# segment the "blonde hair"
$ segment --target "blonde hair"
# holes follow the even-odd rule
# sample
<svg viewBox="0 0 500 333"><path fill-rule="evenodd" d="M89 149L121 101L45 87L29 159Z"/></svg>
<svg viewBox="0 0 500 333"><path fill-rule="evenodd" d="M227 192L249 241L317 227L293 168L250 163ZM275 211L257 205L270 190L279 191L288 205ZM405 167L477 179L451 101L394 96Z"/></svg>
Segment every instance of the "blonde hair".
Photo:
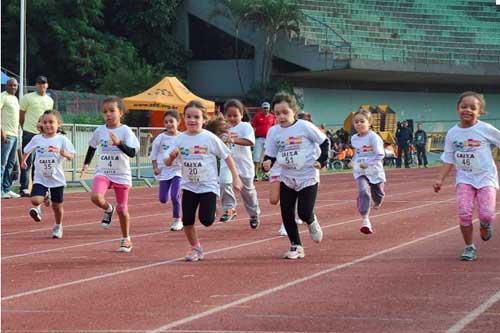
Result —
<svg viewBox="0 0 500 333"><path fill-rule="evenodd" d="M459 96L457 103L457 109L458 109L460 104L464 98L469 97L473 97L478 100L479 103L481 107L479 113L479 114L483 115L486 114L486 104L485 99L483 95L472 91L466 91Z"/></svg>
<svg viewBox="0 0 500 333"><path fill-rule="evenodd" d="M354 122L354 118L358 115L362 115L371 125L372 121L372 115L370 111L364 109L360 109L354 113L352 117L352 118Z"/></svg>
<svg viewBox="0 0 500 333"><path fill-rule="evenodd" d="M201 101L197 100L193 100L189 102L188 102L184 108L184 115L188 108L195 108L201 111L202 113L203 118L205 121L208 120L208 112L206 108L202 103Z"/></svg>

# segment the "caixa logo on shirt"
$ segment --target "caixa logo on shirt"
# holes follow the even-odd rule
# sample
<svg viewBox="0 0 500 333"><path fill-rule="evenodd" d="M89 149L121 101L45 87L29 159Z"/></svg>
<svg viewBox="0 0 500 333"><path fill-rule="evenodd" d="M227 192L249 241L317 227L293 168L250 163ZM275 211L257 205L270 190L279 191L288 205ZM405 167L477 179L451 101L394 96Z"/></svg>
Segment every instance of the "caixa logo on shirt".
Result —
<svg viewBox="0 0 500 333"><path fill-rule="evenodd" d="M38 154L52 153L56 153L58 152L58 148L55 146L46 146L48 147L42 146L44 147L41 146L37 147L36 152Z"/></svg>
<svg viewBox="0 0 500 333"><path fill-rule="evenodd" d="M481 141L472 139L467 139L469 140L461 141L454 141L453 143L453 147L458 150L473 150L481 147Z"/></svg>

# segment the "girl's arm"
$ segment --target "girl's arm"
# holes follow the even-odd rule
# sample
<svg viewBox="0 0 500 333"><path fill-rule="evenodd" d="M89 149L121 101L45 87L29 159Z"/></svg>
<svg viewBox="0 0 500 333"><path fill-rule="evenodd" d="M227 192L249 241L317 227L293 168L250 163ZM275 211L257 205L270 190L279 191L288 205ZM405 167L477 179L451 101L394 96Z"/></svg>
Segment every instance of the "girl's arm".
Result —
<svg viewBox="0 0 500 333"><path fill-rule="evenodd" d="M230 138L229 141L229 143L232 143L237 145L246 146L254 146L254 143L247 139L241 138L236 138L234 139Z"/></svg>
<svg viewBox="0 0 500 333"><path fill-rule="evenodd" d="M443 163L443 167L442 165L438 178L435 181L433 185L434 190L436 193L439 192L446 177L451 170L454 165L455 164Z"/></svg>
<svg viewBox="0 0 500 333"><path fill-rule="evenodd" d="M22 158L20 165L21 168L23 169L27 169L27 164L26 162L28 158L31 154L31 152L26 152L28 153L23 153Z"/></svg>
<svg viewBox="0 0 500 333"><path fill-rule="evenodd" d="M318 169L320 169L326 166L326 163L328 159L329 143L328 139L325 139L322 144L319 145L320 149L321 149L321 153L320 155L314 164L314 167Z"/></svg>
<svg viewBox="0 0 500 333"><path fill-rule="evenodd" d="M94 156L96 149L96 148L89 146L84 160L84 163L81 170L80 177L81 178L84 176Z"/></svg>
<svg viewBox="0 0 500 333"><path fill-rule="evenodd" d="M178 148L174 148L169 154L169 155L165 160L164 158L164 163L166 166L170 166L172 165L174 161L177 157L179 153L179 152Z"/></svg>
<svg viewBox="0 0 500 333"><path fill-rule="evenodd" d="M68 160L72 160L74 157L74 153L72 153L61 148L60 151L60 155L66 159Z"/></svg>
<svg viewBox="0 0 500 333"><path fill-rule="evenodd" d="M153 171L155 175L159 175L161 172L159 168L158 169L158 165L157 160L152 160L153 170Z"/></svg>
<svg viewBox="0 0 500 333"><path fill-rule="evenodd" d="M231 172L233 180L233 187L237 192L241 191L242 187L243 186L238 174L234 161L230 155L229 154L225 161L228 167Z"/></svg>

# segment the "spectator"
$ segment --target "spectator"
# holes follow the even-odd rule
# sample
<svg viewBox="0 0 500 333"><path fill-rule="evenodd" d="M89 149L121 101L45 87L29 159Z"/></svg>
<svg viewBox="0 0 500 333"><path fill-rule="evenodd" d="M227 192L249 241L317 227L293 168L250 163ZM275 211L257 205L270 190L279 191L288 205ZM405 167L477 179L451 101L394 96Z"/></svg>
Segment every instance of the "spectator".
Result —
<svg viewBox="0 0 500 333"><path fill-rule="evenodd" d="M48 79L44 76L38 76L36 79L36 87L37 91L24 95L20 101L20 124L23 129L22 142L23 151L25 147L38 132L37 128L37 124L40 117L46 110L53 110L54 102L51 97L46 94L48 87ZM28 190L30 170L32 166L35 154L31 154L26 162L27 168L21 170L21 175L20 179L21 187L21 196L29 196L30 194L29 190Z"/></svg>
<svg viewBox="0 0 500 333"><path fill-rule="evenodd" d="M251 122L252 127L255 129L255 144L253 152L253 159L255 167L255 180L258 180L258 174L262 172L261 166L263 157L264 150L264 146L268 131L272 126L276 124L276 119L274 115L270 111L270 104L267 102L263 102L261 106L262 110L257 113L254 117ZM262 179L267 181L267 176L263 176Z"/></svg>
<svg viewBox="0 0 500 333"><path fill-rule="evenodd" d="M17 198L20 196L12 191L11 192L12 178L12 173L16 162L16 158L19 122L19 116L20 108L18 99L15 94L16 94L18 87L18 81L12 78L7 81L6 91L2 92L0 96L1 122L1 179L2 187L1 198Z"/></svg>
<svg viewBox="0 0 500 333"><path fill-rule="evenodd" d="M417 153L418 165L420 169L422 165L422 163L426 169L428 164L426 153L427 133L423 130L423 126L420 122L417 126L417 130L415 133L414 138L414 142L416 149Z"/></svg>
<svg viewBox="0 0 500 333"><path fill-rule="evenodd" d="M398 129L396 133L396 137L398 149L397 155L396 166L397 168L401 168L402 164L401 158L404 153L404 162L405 168L410 168L409 163L410 159L409 152L409 147L412 142L412 136L413 138L412 132L410 128L408 128L408 122L404 121Z"/></svg>

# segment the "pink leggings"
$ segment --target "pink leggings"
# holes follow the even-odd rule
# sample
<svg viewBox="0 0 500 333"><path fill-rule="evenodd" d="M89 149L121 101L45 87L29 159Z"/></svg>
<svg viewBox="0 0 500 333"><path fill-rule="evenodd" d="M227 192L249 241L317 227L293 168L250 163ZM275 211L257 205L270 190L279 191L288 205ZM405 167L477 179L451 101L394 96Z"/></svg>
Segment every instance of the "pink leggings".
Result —
<svg viewBox="0 0 500 333"><path fill-rule="evenodd" d="M478 189L468 184L463 184L459 183L456 188L457 194L457 198L458 214L461 225L466 227L472 225L472 220L474 205L474 201L476 201L478 207L480 223L491 223L495 217L496 195L496 188L489 186Z"/></svg>
<svg viewBox="0 0 500 333"><path fill-rule="evenodd" d="M117 204L116 208L118 212L128 212L128 198L130 186L123 184L114 183L104 176L95 176L93 180L92 187L92 192L95 193L101 194L104 196L109 188L113 188L115 192L115 196Z"/></svg>

